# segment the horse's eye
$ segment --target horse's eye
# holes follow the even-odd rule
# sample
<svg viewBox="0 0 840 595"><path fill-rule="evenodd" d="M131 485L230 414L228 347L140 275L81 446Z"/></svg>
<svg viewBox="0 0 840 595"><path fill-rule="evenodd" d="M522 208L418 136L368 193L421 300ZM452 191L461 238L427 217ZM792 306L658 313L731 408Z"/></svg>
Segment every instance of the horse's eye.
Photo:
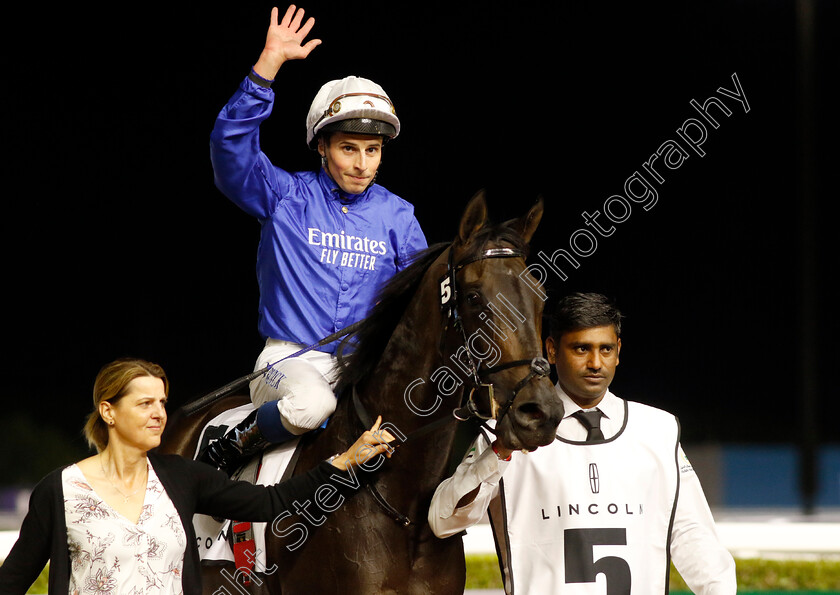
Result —
<svg viewBox="0 0 840 595"><path fill-rule="evenodd" d="M466 294L466 300L469 305L474 306L482 306L482 298L481 294L475 291L471 291Z"/></svg>

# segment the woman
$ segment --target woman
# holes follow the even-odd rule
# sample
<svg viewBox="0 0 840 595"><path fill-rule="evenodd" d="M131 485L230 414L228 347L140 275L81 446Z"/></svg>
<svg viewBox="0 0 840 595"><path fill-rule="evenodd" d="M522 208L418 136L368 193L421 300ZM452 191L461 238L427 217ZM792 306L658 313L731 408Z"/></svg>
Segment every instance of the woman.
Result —
<svg viewBox="0 0 840 595"><path fill-rule="evenodd" d="M200 562L192 522L194 513L244 520L268 522L292 506L292 502L309 500L323 484L344 485L329 478L347 476L347 469L382 453L389 457L391 450L386 443L394 438L386 431L378 431L381 418L346 452L335 456L305 474L267 488L233 480L211 466L179 457L149 452L159 445L167 417L168 380L161 366L139 359L119 359L101 368L94 385L94 408L84 429L87 440L99 453L72 465L51 472L34 488L18 540L0 570L0 592L24 594L50 560L49 593L130 593L136 588L145 593L201 594ZM158 591L146 590L152 584Z"/></svg>

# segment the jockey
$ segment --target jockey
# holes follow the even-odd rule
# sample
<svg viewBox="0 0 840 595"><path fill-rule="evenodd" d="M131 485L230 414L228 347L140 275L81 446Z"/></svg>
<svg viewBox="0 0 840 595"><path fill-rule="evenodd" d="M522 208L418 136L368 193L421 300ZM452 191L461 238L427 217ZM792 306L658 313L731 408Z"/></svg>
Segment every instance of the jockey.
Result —
<svg viewBox="0 0 840 595"><path fill-rule="evenodd" d="M230 473L240 460L272 443L283 442L320 426L335 411L335 353L338 341L296 357L283 359L366 317L382 284L409 263L413 253L428 247L412 205L374 182L386 141L399 135L400 123L391 101L381 86L367 79L351 76L326 83L315 96L306 119L307 144L321 156L320 171L291 173L273 165L259 147L259 126L271 113L275 97L272 85L280 66L287 60L305 58L321 41L316 39L303 42L315 22L311 17L302 27L303 11L290 6L281 22L274 7L265 45L259 60L220 113L211 135L211 158L217 187L236 205L259 220L261 232L257 258L257 276L260 290L258 329L266 342L254 370L270 369L250 383L250 392L255 411L201 453L200 459Z"/></svg>

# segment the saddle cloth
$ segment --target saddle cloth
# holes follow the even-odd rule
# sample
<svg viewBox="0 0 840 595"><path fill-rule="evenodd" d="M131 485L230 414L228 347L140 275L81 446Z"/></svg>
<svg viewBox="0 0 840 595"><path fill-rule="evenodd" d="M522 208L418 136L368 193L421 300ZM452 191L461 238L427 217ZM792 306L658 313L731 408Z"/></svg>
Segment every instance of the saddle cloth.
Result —
<svg viewBox="0 0 840 595"><path fill-rule="evenodd" d="M281 480L300 440L296 438L290 441L271 447L258 456L253 457L234 478L249 481L258 485L273 485ZM192 519L197 538L200 560L234 562L234 557L229 537L232 526L232 520L218 521L209 516L197 514ZM231 428L244 419L254 408L252 404L247 404L223 412L208 422L202 431L194 459L206 443L226 433ZM256 568L265 568L265 533L267 522L256 522L251 524L256 551Z"/></svg>

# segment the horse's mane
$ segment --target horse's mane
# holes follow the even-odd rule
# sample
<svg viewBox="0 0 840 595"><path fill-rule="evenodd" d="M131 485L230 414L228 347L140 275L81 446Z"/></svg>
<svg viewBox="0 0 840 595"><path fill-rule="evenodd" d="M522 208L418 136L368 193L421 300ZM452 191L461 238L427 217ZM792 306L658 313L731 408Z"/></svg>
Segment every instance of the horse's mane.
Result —
<svg viewBox="0 0 840 595"><path fill-rule="evenodd" d="M410 265L395 275L381 288L375 305L356 331L344 339L337 353L339 365L338 394L342 393L344 389L357 383L371 374L380 360L384 350L429 267L451 243L443 242L431 246L415 255ZM505 242L527 254L528 244L507 222L500 224L488 224L473 234L466 246L468 250L461 258L467 258L477 255L490 242Z"/></svg>
<svg viewBox="0 0 840 595"><path fill-rule="evenodd" d="M337 353L339 366L338 395L342 393L344 388L355 384L372 372L379 360L384 349L424 276L426 271L450 243L445 242L433 245L422 251L415 254L410 265L393 276L379 291L375 305L356 331L343 340Z"/></svg>

